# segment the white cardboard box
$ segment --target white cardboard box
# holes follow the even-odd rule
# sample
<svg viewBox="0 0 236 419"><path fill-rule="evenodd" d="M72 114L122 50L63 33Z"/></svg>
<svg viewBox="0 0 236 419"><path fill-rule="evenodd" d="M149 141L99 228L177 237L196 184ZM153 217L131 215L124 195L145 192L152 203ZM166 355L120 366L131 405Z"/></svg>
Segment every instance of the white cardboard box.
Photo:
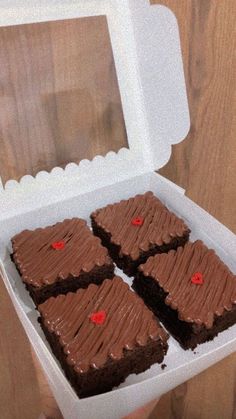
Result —
<svg viewBox="0 0 236 419"><path fill-rule="evenodd" d="M122 149L116 154L110 151L106 157L96 156L92 162L85 160L78 165L71 163L65 169L55 168L51 173L41 172L35 177L24 176L19 183L13 180L7 182L5 188L0 187L0 270L14 306L46 374L54 395L65 418L72 419L101 418L106 419L119 418L168 391L236 350L236 325L222 333L211 342L198 346L195 353L182 350L172 337L165 361L167 368L163 371L159 365L153 365L147 372L137 375L130 375L119 388L105 394L80 400L66 379L57 361L51 352L37 321L37 313L29 296L24 287L14 266L10 260L10 237L24 229L49 225L66 218L78 216L89 220L90 213L95 209L151 189L171 209L185 219L192 231L191 239L201 238L209 246L213 248L232 270L236 273L236 236L185 196L181 188L154 172L167 162L171 153L171 145L180 141L186 136L190 126L177 23L172 13L164 6L150 6L148 0L43 0L39 2L32 0L2 0L0 6L0 26L95 15L106 15L108 22L128 136L129 149ZM122 277L130 284L130 280L119 271Z"/></svg>

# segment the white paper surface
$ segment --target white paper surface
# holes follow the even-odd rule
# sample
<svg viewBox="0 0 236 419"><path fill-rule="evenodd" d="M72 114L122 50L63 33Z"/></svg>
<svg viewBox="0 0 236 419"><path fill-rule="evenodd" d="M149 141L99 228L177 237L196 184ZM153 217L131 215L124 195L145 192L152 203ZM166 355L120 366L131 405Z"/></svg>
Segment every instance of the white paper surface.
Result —
<svg viewBox="0 0 236 419"><path fill-rule="evenodd" d="M166 181L156 174L150 174L133 178L95 191L79 195L68 200L0 222L0 226L2 246L1 253L3 265L4 280L19 316L44 369L58 404L65 418L74 419L78 417L82 419L89 419L94 416L98 419L117 419L168 391L236 350L236 325L222 333L211 342L200 345L196 348L196 355L190 350L185 352L172 337L169 342L169 351L163 362L168 365L163 371L158 364L153 366L147 371L138 375L130 375L119 388L105 394L80 400L76 396L51 352L37 321L37 313L30 298L23 285L16 270L9 257L10 251L10 238L15 234L26 228L33 228L49 225L65 218L77 216L84 218L88 221L90 213L95 209L148 190L152 190L171 209L185 219L192 230L191 240L200 238L209 246L215 249L218 254L231 269L236 273L236 240L234 234L178 191L174 185ZM132 281L119 271L118 273L129 283Z"/></svg>

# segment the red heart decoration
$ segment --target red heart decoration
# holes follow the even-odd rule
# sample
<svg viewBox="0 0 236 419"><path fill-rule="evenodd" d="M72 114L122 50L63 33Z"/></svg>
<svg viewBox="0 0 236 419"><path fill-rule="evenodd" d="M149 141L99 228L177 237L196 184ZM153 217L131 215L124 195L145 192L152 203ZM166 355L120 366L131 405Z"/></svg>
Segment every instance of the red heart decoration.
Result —
<svg viewBox="0 0 236 419"><path fill-rule="evenodd" d="M202 285L204 283L203 276L201 272L197 272L192 276L191 281L193 284Z"/></svg>
<svg viewBox="0 0 236 419"><path fill-rule="evenodd" d="M90 316L90 320L94 323L100 325L104 323L106 318L106 313L103 309L102 311L96 312L91 314Z"/></svg>
<svg viewBox="0 0 236 419"><path fill-rule="evenodd" d="M144 221L145 220L141 217L139 216L131 220L132 225L137 226L142 226L142 225Z"/></svg>
<svg viewBox="0 0 236 419"><path fill-rule="evenodd" d="M60 250L64 249L65 245L65 242L63 241L57 241L59 242L55 242L51 244L52 248L56 250Z"/></svg>

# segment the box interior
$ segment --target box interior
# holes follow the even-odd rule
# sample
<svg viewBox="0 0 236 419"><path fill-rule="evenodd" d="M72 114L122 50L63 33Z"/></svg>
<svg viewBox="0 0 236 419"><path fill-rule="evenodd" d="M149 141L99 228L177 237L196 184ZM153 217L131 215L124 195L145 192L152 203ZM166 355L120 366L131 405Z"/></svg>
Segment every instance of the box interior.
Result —
<svg viewBox="0 0 236 419"><path fill-rule="evenodd" d="M214 248L218 254L231 269L236 273L236 258L234 254L235 242L235 236L212 217L183 195L175 186L168 183L157 174L151 174L141 176L117 183L116 188L112 186L103 188L92 193L81 194L66 201L59 203L6 220L0 224L2 247L1 245L2 270L8 287L12 287L16 306L27 319L24 326L31 337L31 341L36 351L40 356L41 361L62 411L66 408L60 400L62 388L67 395L65 403L70 403L80 409L82 417L89 417L91 411L96 410L97 403L102 403L101 412L99 412L99 418L109 410L111 401L116 404L119 397L128 397L134 390L136 385L147 386L151 390L140 397L134 396L132 403L128 402L127 406L120 408L118 413L126 414L127 410L132 410L131 404L135 402L137 407L142 399L145 404L152 396L157 397L209 366L213 363L234 351L236 339L236 325L222 333L211 342L198 346L195 351L184 351L172 337L169 343L169 350L164 362L167 366L163 371L159 365L153 365L147 372L137 375L130 375L120 387L108 393L90 398L79 400L65 378L57 361L52 354L37 321L38 314L20 279L15 267L10 260L10 237L25 228L35 228L39 226L45 226L68 217L78 216L85 218L89 223L89 215L94 209L151 189L168 207L185 220L192 230L191 237L192 241L200 237L210 247ZM124 275L121 271L117 270L118 274L122 276L125 281L131 284L131 280ZM89 414L87 411L89 405Z"/></svg>

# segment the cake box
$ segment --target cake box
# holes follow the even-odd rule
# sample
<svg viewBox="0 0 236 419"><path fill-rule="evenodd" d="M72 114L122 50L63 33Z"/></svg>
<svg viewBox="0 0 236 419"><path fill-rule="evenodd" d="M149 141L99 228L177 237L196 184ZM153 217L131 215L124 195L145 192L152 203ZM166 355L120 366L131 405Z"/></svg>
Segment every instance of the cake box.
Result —
<svg viewBox="0 0 236 419"><path fill-rule="evenodd" d="M106 16L108 24L128 139L128 148L122 148L118 153L110 152L104 157L96 156L92 161L82 160L79 165L70 162L65 169L57 167L50 172L40 172L34 177L26 174L19 182L12 180L0 185L0 272L18 315L45 373L63 416L69 419L82 418L120 418L177 386L235 351L236 347L236 325L220 334L212 341L198 346L195 352L183 350L174 339L170 338L168 353L164 361L167 366L163 371L159 365L154 365L147 371L138 375L130 375L122 385L107 393L83 399L79 399L65 377L44 336L37 320L38 315L30 298L24 287L10 258L11 249L10 238L24 229L32 229L49 225L66 218L79 217L89 220L91 212L100 207L151 190L172 210L184 219L191 228L191 240L201 239L218 254L234 273L236 272L236 239L233 233L185 196L184 190L155 172L167 162L171 154L171 146L186 138L190 124L177 21L170 10L162 6L150 6L149 0L43 0L39 3L32 0L2 0L0 7L0 26L7 26L38 22L53 21L91 16ZM117 273L130 285L132 281L117 269Z"/></svg>

